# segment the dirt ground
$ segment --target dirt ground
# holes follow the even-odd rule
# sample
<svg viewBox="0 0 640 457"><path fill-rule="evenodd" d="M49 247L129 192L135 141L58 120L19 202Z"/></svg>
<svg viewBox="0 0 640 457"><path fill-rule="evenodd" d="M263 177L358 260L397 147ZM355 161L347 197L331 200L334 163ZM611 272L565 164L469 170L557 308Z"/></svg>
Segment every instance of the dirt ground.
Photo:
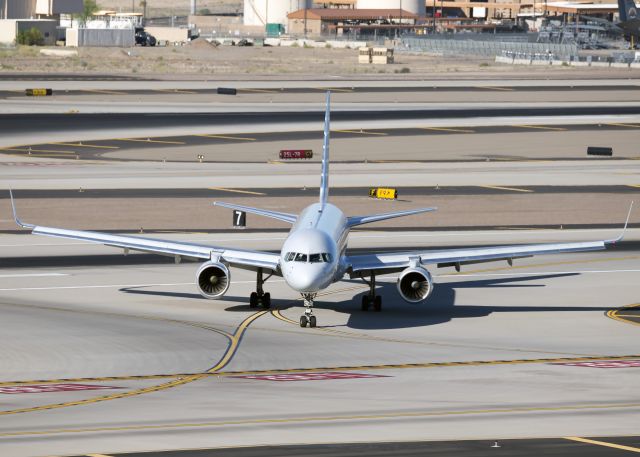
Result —
<svg viewBox="0 0 640 457"><path fill-rule="evenodd" d="M40 55L40 48L20 46L16 48L0 49L0 73L54 73L119 74L167 78L189 75L200 78L212 78L278 76L292 78L310 76L334 76L382 78L415 78L446 74L450 77L457 78L472 74L482 76L493 74L525 75L545 77L552 75L575 75L585 70L568 67L522 67L498 64L487 58L461 57L454 58L412 54L397 54L393 65L370 65L357 63L357 50L326 48L282 47L260 47L214 46L203 40L196 40L187 45L175 47L136 48L79 48L77 57L57 57ZM639 72L623 70L631 76ZM596 69L590 69L589 75L597 73ZM608 70L607 74L612 75L616 70Z"/></svg>

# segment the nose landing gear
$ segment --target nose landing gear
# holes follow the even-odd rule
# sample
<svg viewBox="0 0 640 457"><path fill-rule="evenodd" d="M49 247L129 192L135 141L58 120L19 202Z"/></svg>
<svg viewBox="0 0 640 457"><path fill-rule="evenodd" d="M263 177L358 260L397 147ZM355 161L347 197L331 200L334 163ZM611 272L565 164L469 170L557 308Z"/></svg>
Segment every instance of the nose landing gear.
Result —
<svg viewBox="0 0 640 457"><path fill-rule="evenodd" d="M258 267L257 271L256 288L256 292L252 292L249 299L249 304L250 308L255 308L259 306L259 305L267 309L271 307L270 292L264 292L263 287L264 283L273 275L273 273L269 274L266 278L263 278L263 269Z"/></svg>
<svg viewBox="0 0 640 457"><path fill-rule="evenodd" d="M369 291L366 295L362 296L362 300L361 307L362 311L368 311L370 307L373 307L374 311L379 312L382 310L382 300L381 296L375 294L376 282L375 275L372 271L369 282L363 277L360 278L369 286Z"/></svg>
<svg viewBox="0 0 640 457"><path fill-rule="evenodd" d="M305 314L300 317L300 326L304 328L308 326L312 328L315 328L317 324L316 318L313 314L312 307L313 309L313 301L317 294L315 293L305 293L307 294L302 294L304 299Z"/></svg>

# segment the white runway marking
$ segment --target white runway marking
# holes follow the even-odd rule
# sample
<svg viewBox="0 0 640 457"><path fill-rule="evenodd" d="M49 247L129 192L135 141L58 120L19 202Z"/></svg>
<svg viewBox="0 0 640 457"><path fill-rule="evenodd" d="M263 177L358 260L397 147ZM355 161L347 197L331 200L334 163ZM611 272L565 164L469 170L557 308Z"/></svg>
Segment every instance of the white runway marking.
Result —
<svg viewBox="0 0 640 457"><path fill-rule="evenodd" d="M115 288L129 288L152 287L177 286L195 286L195 280L194 282L178 283L162 283L140 284L121 284L99 285L64 286L38 287L14 288L4 288L0 289L0 292L17 291L29 291L52 290L84 289ZM232 281L232 284L251 284L255 283L255 280L249 280L245 281ZM269 283L280 282L284 282L284 280L270 280Z"/></svg>
<svg viewBox="0 0 640 457"><path fill-rule="evenodd" d="M553 271L531 272L496 273L479 273L461 274L455 273L433 276L437 278L452 277L498 277L521 276L555 275L570 274L594 274L617 273L623 273L640 272L640 269L625 269L623 270L585 270L563 271Z"/></svg>
<svg viewBox="0 0 640 457"><path fill-rule="evenodd" d="M33 274L8 274L0 275L0 279L9 278L16 278L39 277L64 276L68 276L68 274L58 273L35 273Z"/></svg>

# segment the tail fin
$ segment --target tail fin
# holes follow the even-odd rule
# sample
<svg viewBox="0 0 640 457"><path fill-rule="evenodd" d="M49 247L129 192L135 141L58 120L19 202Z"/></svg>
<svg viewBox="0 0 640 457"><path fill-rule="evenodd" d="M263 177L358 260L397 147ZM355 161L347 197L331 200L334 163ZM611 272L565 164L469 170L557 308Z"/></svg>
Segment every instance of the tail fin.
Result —
<svg viewBox="0 0 640 457"><path fill-rule="evenodd" d="M636 6L634 0L618 0L619 12L620 22L625 22L630 20L634 20L638 19L637 11Z"/></svg>
<svg viewBox="0 0 640 457"><path fill-rule="evenodd" d="M324 125L324 137L322 161L321 181L320 188L320 204L324 207L328 200L329 188L329 152L330 130L330 91L326 91L326 107Z"/></svg>

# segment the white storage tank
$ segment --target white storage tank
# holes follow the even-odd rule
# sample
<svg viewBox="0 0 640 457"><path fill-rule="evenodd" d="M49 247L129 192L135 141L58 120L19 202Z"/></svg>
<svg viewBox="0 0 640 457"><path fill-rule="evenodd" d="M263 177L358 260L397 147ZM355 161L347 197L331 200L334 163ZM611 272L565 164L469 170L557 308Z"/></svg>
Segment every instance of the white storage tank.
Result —
<svg viewBox="0 0 640 457"><path fill-rule="evenodd" d="M306 8L310 9L313 5L313 0L244 0L244 25L264 26L268 23L276 23L286 25L288 21L287 16L289 13Z"/></svg>
<svg viewBox="0 0 640 457"><path fill-rule="evenodd" d="M424 17L426 10L426 4L425 0L357 0L356 8L361 9L401 9Z"/></svg>

